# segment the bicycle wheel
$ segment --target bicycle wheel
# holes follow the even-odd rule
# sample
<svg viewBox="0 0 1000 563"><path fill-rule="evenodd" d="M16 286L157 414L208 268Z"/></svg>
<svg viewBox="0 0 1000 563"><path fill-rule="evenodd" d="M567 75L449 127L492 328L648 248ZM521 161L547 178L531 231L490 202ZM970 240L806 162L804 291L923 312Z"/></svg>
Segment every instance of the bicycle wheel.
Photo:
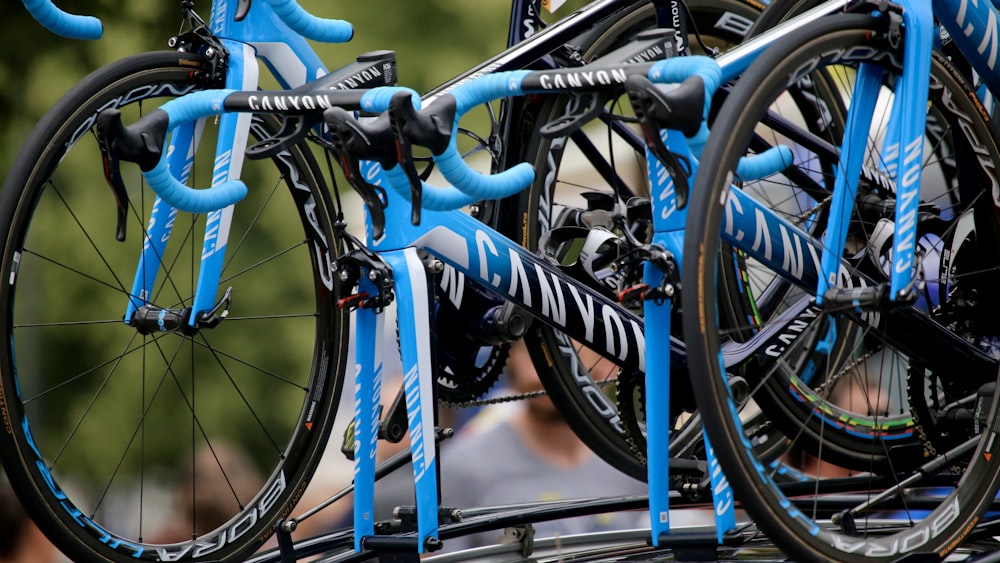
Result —
<svg viewBox="0 0 1000 563"><path fill-rule="evenodd" d="M72 560L237 560L260 547L301 495L324 450L340 396L347 353L347 316L336 306L338 286L329 270L341 247L332 225L330 195L308 148L295 145L267 160L247 161L242 178L252 187L246 200L235 206L221 288L232 288L228 314L216 327L168 332L142 331L123 320L154 199L136 168L123 162L122 173L128 191L122 220L105 178L94 126L98 111L117 107L128 124L175 96L210 86L203 61L185 53L161 52L130 57L93 73L62 98L36 127L5 181L0 206L0 232L4 232L0 327L5 348L0 361L0 394L5 430L0 436L0 456L18 495L46 535ZM190 304L202 252L203 216L172 214L173 229L149 303L177 311ZM195 182L206 186L213 169L213 124L207 123L192 171ZM258 139L278 130L276 121L254 117L250 135ZM124 227L125 241L116 240L116 226Z"/></svg>
<svg viewBox="0 0 1000 563"><path fill-rule="evenodd" d="M808 249L820 250L822 231L807 230L825 206L844 133L807 131L791 95L808 93L818 74L835 79L847 106L859 63L879 67L884 74L851 223L840 282L853 287L883 283L891 266L895 178L881 149L898 73L899 48L887 38L888 18L850 15L827 18L765 52L740 79L712 125L717 134L707 144L692 194L683 267L684 332L698 406L723 469L738 498L759 527L792 556L805 560L893 561L912 553L948 554L968 536L1000 486L1000 471L990 461L1000 444L979 437L991 436L996 410L990 403L997 376L995 300L984 289L995 286L1000 257L998 220L991 195L999 153L982 108L962 75L937 53L933 58L917 234L926 286L914 305L874 310L863 314L815 306L816 267ZM755 329L757 349L780 358L771 370L758 370L749 405L767 380L783 386L817 385L825 395L836 382L845 382L874 422L871 439L890 469L835 481L841 496L832 495L828 457L830 432L816 434L819 442L804 446L799 439L805 425L825 421L820 427L844 421L843 412L824 408L804 397L798 408L807 413L799 427L784 428L783 457L805 457L803 471L817 480L805 488L776 485L779 470L760 459L740 423L740 413L727 386L727 355L733 347L717 320L717 257L724 242L740 247L763 280L783 279L798 290L786 292L778 304L788 312ZM808 212L785 224L770 250L782 253L797 241L804 253L793 269L761 251L764 236L746 236L748 205L759 198L783 193L812 194ZM947 431L946 452L925 441L919 451L896 451L886 411L913 406L885 404L890 389L905 389L904 402L930 404L936 417L911 421L916 437ZM738 158L780 144L791 147L796 163L780 174L730 187ZM932 372L942 384L926 388Z"/></svg>

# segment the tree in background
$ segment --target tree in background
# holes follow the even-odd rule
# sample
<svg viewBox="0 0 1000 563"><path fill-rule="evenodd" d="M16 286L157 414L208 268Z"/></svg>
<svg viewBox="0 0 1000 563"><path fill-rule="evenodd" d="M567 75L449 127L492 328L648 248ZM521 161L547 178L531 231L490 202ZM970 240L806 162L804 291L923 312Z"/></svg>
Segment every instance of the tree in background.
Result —
<svg viewBox="0 0 1000 563"><path fill-rule="evenodd" d="M51 35L40 28L21 7L10 0L0 21L0 168L5 175L30 129L59 97L90 72L103 65L128 55L151 50L166 49L166 40L178 31L181 22L180 1L164 0L138 2L126 0L60 0L56 3L66 11L96 15L105 23L105 36L99 41L74 41ZM506 1L420 0L383 0L372 2L301 0L302 6L316 15L349 20L355 27L355 37L350 43L338 45L314 45L328 67L334 69L351 62L357 54L376 49L392 49L398 53L400 83L422 92L503 49L509 5ZM209 0L197 0L196 5L207 20Z"/></svg>

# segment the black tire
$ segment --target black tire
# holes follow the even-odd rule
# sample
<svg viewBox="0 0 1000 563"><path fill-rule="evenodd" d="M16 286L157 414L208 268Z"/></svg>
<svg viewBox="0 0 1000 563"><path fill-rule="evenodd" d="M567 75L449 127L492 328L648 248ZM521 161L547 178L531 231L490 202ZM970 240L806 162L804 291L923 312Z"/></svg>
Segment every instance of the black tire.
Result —
<svg viewBox="0 0 1000 563"><path fill-rule="evenodd" d="M782 428L788 438L780 455L787 460L804 450L816 458L807 472L816 484L797 489L777 485L781 471L759 458L740 425L737 408L720 365L721 347L727 338L715 321L717 306L715 283L720 241L734 242L722 225L737 229L726 217L740 217L729 189L737 159L774 143L775 115L800 125L781 105L791 86L804 92L814 71L843 80L841 90L848 97L857 62L883 66L886 73L877 115L888 114L896 53L887 41L883 19L849 15L826 18L766 51L741 78L712 125L716 132L707 143L692 193L682 266L684 326L690 368L702 375L694 380L694 392L708 433L729 483L754 522L791 557L807 561L893 561L915 552L947 554L966 538L1000 486L1000 469L989 461L1000 450L1000 441L980 439L978 428L992 428L998 410L989 404L997 377L996 359L988 354L999 330L994 292L1000 259L998 215L991 192L1000 155L983 108L964 79L942 56L934 55L928 113L928 143L922 174L921 200L927 213L918 222L918 240L926 253L922 270L929 284L913 306L869 317L824 309L795 327L796 334L827 336L836 322L838 359L818 359L825 338L791 337L761 329L759 347L771 342L786 369L757 373L762 381L782 376L785 386L810 373L828 374L826 381L856 381L863 407L871 414L873 441L891 469L838 481L839 492L854 491L863 500L830 508L826 476L827 440L806 447L798 441L802 428ZM969 443L963 455L954 450L947 462L931 449L891 451L892 441L882 435L885 413L880 394L891 381L903 388L914 374L922 383L929 369L950 382L933 392L951 394L943 403L955 410L963 399L967 422L948 427L951 449ZM849 254L844 260L849 278L883 281L886 261L876 225L892 215L872 216L872 205L855 206L851 221ZM830 166L837 166L836 153L825 155L786 130L780 142L793 148L795 166L757 182L740 182L742 194L767 193L767 186L812 185L831 185ZM873 153L857 201L883 201L879 214L894 209L891 174L878 171L877 153ZM857 505L915 473L914 465L938 461L942 467L923 466L928 477L907 485L907 495L892 495L866 512ZM802 420L844 420L838 410L829 411L807 400L799 407L814 414ZM815 293L815 274L809 278L811 260L806 259L803 275L793 279L803 298ZM763 266L764 254L749 241L739 243L750 259ZM832 513L853 507L841 526L830 525ZM820 136L820 140L839 148L841 138ZM804 225L812 221L815 210L799 218ZM874 396L867 391L871 381L878 385ZM966 297L984 294L974 305ZM942 420L963 412L942 412ZM876 118L873 133L886 123ZM849 333L860 336L850 341L840 337ZM807 242L814 237L800 229ZM794 495L809 495L796 502Z"/></svg>
<svg viewBox="0 0 1000 563"><path fill-rule="evenodd" d="M536 134L526 145L525 160L532 163L536 171L536 181L519 196L518 206L504 232L535 252L546 252L538 246L558 219L559 211L585 209L583 202L564 199L568 189L613 195L609 183L600 179L599 166L605 166L620 175L622 191L617 201L622 204L631 196L648 197L648 187L644 178L645 154L635 123L627 123L632 112L627 99L623 96L607 104L606 121L596 121L578 134L589 138L593 149L602 154L589 157L589 163L579 156L581 138L564 136L550 139ZM605 461L636 479L647 480L644 436L628 432L619 412L618 379L619 368L605 361L602 373L591 373L597 354L584 352L563 333L536 323L526 337L529 350L548 394L581 439ZM699 31L704 42L723 51L740 42L759 12L757 3L738 0L693 0L686 2L693 24L690 40L693 50L701 50L693 30ZM624 43L638 31L656 26L653 6L645 3L620 16L607 28L578 43L587 46L582 52L583 60L590 60ZM551 99L537 112L535 131L564 114L567 107L574 103L572 97L558 96ZM676 412L693 410L682 366L677 367L675 383ZM614 121L630 132L626 134L614 133L617 156L608 158L611 135L606 124ZM576 170L570 171L570 162L580 162ZM642 413L637 411L639 427L643 427ZM630 400L638 411L642 401L635 402ZM588 275L574 269L578 277Z"/></svg>
<svg viewBox="0 0 1000 563"><path fill-rule="evenodd" d="M823 0L772 0L764 10L751 28L748 33L748 37L753 37L775 26L820 4Z"/></svg>
<svg viewBox="0 0 1000 563"><path fill-rule="evenodd" d="M119 108L127 125L172 97L211 86L204 78L208 66L195 56L170 51L131 56L89 75L60 100L35 128L4 183L0 204L4 280L0 298L4 351L0 356L0 397L5 431L0 434L0 458L21 501L52 542L74 561L240 560L260 547L302 494L323 453L339 401L347 356L347 317L336 305L338 289L329 267L341 250L332 222L330 194L307 146L292 146L270 159L246 162L243 175L251 194L235 207L221 289L233 288L229 316L214 328L143 335L122 321L153 198L134 165L121 165L128 194L125 242L116 242L116 204L104 176L93 124L99 109ZM204 217L178 213L151 303L177 310L190 304L201 251ZM213 170L214 126L207 123L192 175L203 186ZM278 129L274 119L254 117L250 136L258 138ZM162 526L190 519L170 536Z"/></svg>

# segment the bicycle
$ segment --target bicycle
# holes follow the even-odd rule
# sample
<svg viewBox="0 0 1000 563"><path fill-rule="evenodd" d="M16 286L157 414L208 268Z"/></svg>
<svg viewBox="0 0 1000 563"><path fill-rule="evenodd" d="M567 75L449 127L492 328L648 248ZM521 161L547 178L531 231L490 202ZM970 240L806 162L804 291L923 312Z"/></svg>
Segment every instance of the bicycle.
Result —
<svg viewBox="0 0 1000 563"><path fill-rule="evenodd" d="M854 527L858 525L855 515L867 510L872 506L879 505L887 510L894 509L901 510L911 518L918 517L907 508L907 500L903 500L901 509L899 502L887 506L886 502L894 497L894 489L917 482L921 474L938 472L947 464L953 462L956 456L966 453L977 443L978 437L974 435L971 439L963 437L965 432L970 432L968 426L973 425L977 427L989 427L989 422L995 415L992 410L986 417L986 410L989 405L989 396L991 392L988 387L980 387L981 379L974 383L972 390L966 388L963 395L957 397L961 401L951 401L945 396L930 396L943 408L953 409L955 413L961 415L963 407L967 412L965 422L950 420L951 413L944 411L939 414L941 425L928 431L920 440L933 439L941 440L945 443L960 436L962 440L960 445L951 449L947 454L930 462L922 460L918 455L916 460L911 452L908 457L906 452L898 452L894 454L885 446L876 441L874 445L882 448L885 461L879 463L887 463L891 469L894 463L897 471L914 471L914 476L893 484L891 478L883 479L878 483L882 486L889 486L888 492L869 493L873 498L852 510L839 513L835 519L843 528L842 535L831 535L832 539L824 540L834 544L848 554L857 551L866 551L866 555L877 558L881 554L888 558L898 556L901 551L911 550L921 547L925 547L924 543L928 541L928 532L936 526L948 528L943 531L935 527L934 531L952 535L934 539L933 549L942 555L959 545L962 539L966 538L982 512L991 505L996 487L996 473L987 465L984 470L983 465L989 463L992 453L988 451L981 457L986 461L981 461L977 471L969 474L983 479L970 478L960 481L958 491L945 496L943 500L933 495L922 499L917 499L922 506L926 504L934 509L935 503L942 502L933 512L913 529L904 528L903 532L893 533L891 529L887 532L885 538L863 539L856 539L853 535ZM771 289L776 288L782 294L769 305L778 313L773 317L781 322L774 326L790 327L796 335L791 336L781 333L775 334L776 329L759 333L764 336L756 339L757 346L761 346L761 340L771 344L779 343L784 345L787 349L779 350L779 354L786 351L794 351L798 345L815 346L815 350L830 358L827 362L830 367L836 365L838 370L846 371L857 367L857 356L844 358L843 354L856 354L850 343L850 339L845 343L840 343L835 340L842 338L843 328L839 325L820 325L821 329L816 332L812 332L804 329L809 327L809 320L816 314L808 309L808 302L799 299L795 299L796 295L787 293L789 285L779 280L777 284L770 283L779 278L771 276L769 281L753 280L758 289L764 288ZM933 340L927 334L933 334L940 338L947 338L942 342L938 340L939 344L946 344L951 351L958 350L964 351L964 355L970 357L969 363L978 371L986 374L995 373L996 369L990 370L996 362L985 356L984 350L979 350L965 341L951 337L937 328L937 331L920 333L917 342L927 342ZM885 293L877 293L885 290L872 286L872 289L863 289L839 295L835 292L827 295L827 299L834 301L835 306L851 308L871 307L878 304L879 300L884 298ZM770 222L774 233L783 232L791 228L790 224L778 218L776 214L767 210L746 197L742 197L729 204L738 209L753 209L747 216ZM838 421L836 413L823 417L823 413L832 413L829 409L823 411L819 410L824 404L817 406L817 397L807 397L798 401L806 404L806 421L819 424L821 429L824 425L854 425L855 421L845 419L842 414ZM941 135L935 127L927 128L921 123L912 126L921 138L926 134L934 134L936 140L932 153L938 155L946 147L956 152L962 147L965 140L961 138L954 138L944 139L945 135ZM767 255L767 265L772 269L784 268L786 272L782 276L794 278L802 275L800 267L805 263L801 260L794 260L786 255L778 258ZM849 490L861 486L865 486L865 481L872 481L871 476L863 476L848 483L837 483L829 487L820 483L818 479L806 487L799 487L799 492L806 492L811 489L817 493L821 491L834 490L838 487L842 490ZM873 414L869 427L882 431L881 436L883 440L893 439L891 433L893 420L885 421L879 413L881 408L869 403L865 405ZM756 247L746 246L751 242L749 238L740 246L738 238L728 241L742 250L744 246L749 256L756 260L763 260L770 251L770 246L766 253L763 249L766 245L758 238L754 243ZM778 506L783 508L791 506L785 498L781 488L769 481L771 487L780 494L773 503L757 510L775 510ZM779 545L790 545L790 549L811 558L816 557L817 553L807 552L785 534L778 540ZM760 474L770 476L771 472L778 471L770 461L774 458L774 452L768 452L768 463L756 462L754 468ZM806 354L804 358L791 365L799 366L806 370L803 375L816 370L811 367L811 362L820 360ZM774 121L784 135L788 135L790 131L796 131L787 123L770 114L764 114L767 119ZM961 512L956 508L958 499L975 503L975 509L966 514ZM750 454L750 459L757 459L757 451L751 443L744 439L739 445L746 447L739 452ZM971 111L963 114L957 110L948 110L952 113L944 112L943 119L966 115L987 115L983 111ZM731 367L739 364L728 358L720 357L712 361L712 365ZM828 514L831 509L818 503L813 503L813 518L820 514ZM774 66L775 59L767 59L767 63L759 63L758 68L767 70L759 70L761 74L770 74L771 69L768 65ZM790 518L805 518L803 510L788 508L783 514L788 514ZM881 177L875 174L874 179L868 178L867 181L884 190L886 186ZM743 233L766 233L770 232L759 225L752 228L744 228ZM961 91L960 84L956 87L957 82L950 85L941 86L937 96L943 91L946 95L952 88ZM818 191L821 186L811 185L812 194L830 194L830 187L825 188L822 192ZM729 403L719 403L729 409L725 413L736 413L736 407L731 398ZM981 127L978 134L992 143L988 128ZM913 422L906 420L901 436L907 436L910 432ZM910 315L902 318L924 325L928 325L921 318ZM918 371L917 376L921 386L920 390L922 395L926 374ZM955 388L943 388L931 390L935 393L956 393ZM743 181L749 181L753 178L745 173L736 172L735 176ZM807 222L812 230L820 223L820 219L814 217ZM810 178L808 174L799 174L795 177L801 184ZM709 277L711 288L702 290L711 292L715 295L714 275ZM869 115L872 111L873 105L863 106L861 115ZM957 97L945 97L935 99L944 100L944 108L948 109L949 100L957 99ZM976 266L982 263L978 260L974 260L974 264L971 268L972 274L980 270ZM825 146L819 146L825 151L821 156L828 159L830 149ZM893 33L899 30L890 28L890 33L884 34L891 39L897 36ZM814 140L810 139L808 133L800 133L801 136L812 141L813 146L819 144ZM817 245L808 245L802 244L801 249L822 248ZM825 375L828 383L836 381L830 372ZM758 92L761 90L745 85L746 92ZM846 332L852 339L859 334L856 330ZM745 126L744 131L750 131L756 120ZM943 163L945 169L959 169L962 167L952 167L947 163ZM871 351L863 350L862 359L871 355ZM905 350L911 356L917 354L911 347ZM651 393L650 396L660 396L665 395L665 390L658 393ZM880 212L887 213L891 206L883 206ZM733 160L729 160L729 168L721 170L731 172ZM908 281L900 285L905 288L913 287ZM863 36L868 40L875 34L867 33ZM839 256L833 263L835 267L839 267ZM838 54L828 55L838 62ZM742 148L738 146L734 154L742 153ZM975 95L968 95L961 98L975 99ZM806 334L808 338L799 338L798 333ZM790 243L795 248L799 247L793 239ZM742 347L747 347L745 342L736 341ZM822 429L818 432L819 439L823 439ZM718 334L714 331L707 331L701 326L701 331ZM885 263L879 263L878 268L885 268ZM828 99L817 95L812 99ZM844 553L838 553L835 557L845 557ZM807 233L803 235L795 235L805 237L814 236ZM915 106L922 107L923 103L918 101ZM741 440L743 435L741 430L737 435ZM967 236L969 232L963 229L962 234ZM970 267L966 264L962 264L963 270ZM846 122L849 126L853 123L849 118ZM793 487L784 487L785 490L792 491ZM835 219L823 219L823 222L830 221L835 221ZM989 166L990 160L985 160L985 166ZM829 331L829 336L824 338L825 331ZM939 68L935 67L935 72L942 73ZM792 429L793 433L802 431L799 429ZM949 75L944 75L939 79L944 80ZM988 227L979 232L989 232ZM795 389L802 390L803 386L799 385ZM839 216L835 212L831 214L835 218ZM790 436L793 442L798 436ZM973 146L982 146L989 143L977 144ZM868 237L874 239L880 238L872 235ZM739 469L748 469L749 467L745 465ZM801 64L803 59L799 59L796 64ZM834 188L832 193L837 194L838 190ZM648 287L657 287L651 282ZM791 66L792 69L799 70L799 67ZM714 256L711 260L714 267L715 263ZM984 16L979 22L987 21ZM792 170L783 173L794 174ZM781 386L787 386L783 379ZM719 63L729 63L728 59ZM455 180L454 184L459 184L460 180ZM869 200L866 205L874 205ZM804 232L800 227L796 232ZM838 256L839 252L834 252L833 256ZM647 378L647 386L652 381ZM731 107L742 108L737 104ZM885 242L884 232L881 241ZM719 382L727 381L720 377ZM884 197L886 193L876 194ZM475 194L483 198L482 193ZM802 408L800 404L793 408ZM970 107L975 108L975 101ZM968 417L971 412L972 422ZM939 75L934 74L936 81ZM778 84L787 87L783 82ZM989 182L981 183L990 186ZM832 69L831 75L836 76ZM946 425L949 421L953 426ZM871 452L864 455L872 456ZM973 196L973 202L978 200ZM931 297L925 297L929 302ZM774 340L767 341L765 337ZM870 213L872 209L865 209ZM780 368L782 364L775 364ZM654 539L656 537L654 525ZM804 35L812 32L803 32ZM900 224L909 224L901 221ZM965 123L959 122L963 127ZM866 171L871 176L872 172ZM967 249L964 254L969 254ZM700 264L703 269L705 264ZM739 63L731 63L735 66ZM769 102L770 98L764 98ZM753 151L757 153L761 149ZM737 417L731 420L739 420ZM724 70L727 65L723 64ZM942 363L939 358L938 364ZM816 414L822 415L817 418ZM918 91L923 90L918 87ZM811 193L803 190L807 194ZM715 248L714 244L710 247ZM916 296L910 298L916 299ZM838 412L847 412L842 410Z"/></svg>
<svg viewBox="0 0 1000 563"><path fill-rule="evenodd" d="M253 550L300 495L324 448L345 369L347 314L334 302L341 282L330 278L328 263L343 250L335 229L337 204L312 153L299 143L259 148L255 155L265 157L258 179L292 195L277 209L264 206L273 198L260 193L261 213L242 222L228 211L178 225L176 212L125 188L138 173L120 183L99 173L91 185L110 184L111 194L103 203L64 187L83 180L73 162L96 164L100 153L95 133L98 111L113 108L141 114L145 104L211 87L254 85L249 42L265 40L276 67L281 61L272 40L281 35L312 71L279 73L279 81L292 88L322 67L300 37L271 15L270 4L258 2L241 25L239 4L226 4L227 11L213 14L211 29L188 9L186 31L172 40L179 50L129 57L86 78L41 122L4 184L4 223L15 235L5 238L5 315L10 353L4 355L3 400L8 422L3 459L20 494L46 531L64 551L82 559L96 553L127 559L141 549L145 557L227 557ZM193 448L208 435L247 443L262 474L248 495L231 490L227 518L203 531L192 526L191 539L145 543L143 532L155 527L158 508L141 493L162 478L131 471L129 467L171 463L176 458L193 472ZM598 50L611 50L636 27L648 27L653 10L640 1L625 6L608 0L596 3L465 74L524 67L575 39ZM202 255L215 260L215 284L221 267L249 286L281 284L283 300L253 304L253 314L230 315L232 294L206 288L192 301L196 275L212 280L213 267L198 267ZM391 57L383 52L326 77L326 84L374 76L369 84L386 84ZM129 404L137 421L131 429L87 426L88 417ZM257 140L295 132L270 119L235 120ZM121 488L135 490L139 517L129 522L109 520L122 511L109 504ZM108 276L87 269L94 251L111 248L97 240L132 236L142 232L138 246L124 245L95 262ZM25 384L31 374L59 373L58 359L79 361L76 376L45 389L42 377ZM218 162L218 169L193 168L192 174L225 177L225 171L240 168L224 147L207 157ZM260 349L249 350L250 361L232 353L263 332L284 355L275 357ZM142 428L156 417L177 431L166 441L148 444ZM251 409L214 418L199 405L268 405L266 416ZM263 374L273 386L252 396L240 393L239 378ZM185 169L205 154L177 149L174 169ZM242 328L242 334L216 338L205 335L221 323ZM104 475L94 499L75 491L99 473ZM270 22L264 37L241 35L257 17ZM69 285L39 296L68 273L94 285ZM134 335L116 341L122 318L135 319ZM227 225L243 237L222 257ZM173 270L159 290L152 286L160 262ZM301 295L309 295L316 308L290 315ZM182 344L164 348L161 329L172 328ZM513 124L535 106L509 109L506 119ZM166 233L190 248L162 250ZM101 379L83 396L75 386L99 375ZM200 367L198 376L188 367L182 380L176 358ZM119 444L120 450L92 453L94 444ZM74 230L44 228L46 215ZM286 228L286 217L298 215L301 231ZM312 271L309 279L292 279L283 272ZM208 232L201 250L192 233L204 229ZM226 117L218 125L225 139L232 124ZM251 281L262 265L276 272ZM245 178L252 178L253 161L243 161ZM333 34L344 39L348 28L336 24ZM262 180L275 167L281 175L276 181ZM618 435L615 451L630 451ZM120 373L140 374L120 384ZM57 254L70 258L64 264L49 258ZM80 204L81 215L63 214ZM275 4L285 10L294 4L284 1ZM216 368L215 380L202 372ZM253 323L276 327L264 332ZM168 401L183 408L159 407Z"/></svg>
<svg viewBox="0 0 1000 563"><path fill-rule="evenodd" d="M971 80L975 77L996 93L997 76L991 65L997 11L992 3L938 1L878 7L854 2L854 14L837 16L768 50L746 71L713 123L728 135L709 139L693 193L683 266L685 325L690 362L706 374L694 383L698 404L727 476L748 511L772 539L803 560L890 561L918 554L940 559L972 535L985 512L992 509L1000 479L993 465L997 357L992 346L995 335L993 285L996 270L995 173L998 151L987 112ZM889 459L891 472L864 476L882 489L851 502L835 503L821 482L813 487L814 500L790 507L773 471L750 447L719 362L737 343L715 329L714 262L721 240L745 253L759 283L782 289L770 303L799 317L798 338L778 339L789 334L766 324L752 324L753 340L770 340L784 368L758 373L754 391L769 385L800 388L811 379L832 384L837 380L903 385L920 447L896 450L884 440L881 455ZM845 127L805 135L802 118L787 103L792 82L807 96L814 75L839 76L846 109ZM795 166L764 181L744 181L732 173L736 158L782 144L796 153ZM806 393L781 407L807 413L806 425L838 420L838 413L819 408ZM783 195L797 220L775 228L766 203ZM792 427L778 453L797 443L799 427ZM892 528L879 520L901 516L906 524ZM942 56L939 46L958 50L965 58ZM878 396L863 398L879 413ZM810 229L818 221L829 222L824 231ZM826 450L809 448L822 460Z"/></svg>

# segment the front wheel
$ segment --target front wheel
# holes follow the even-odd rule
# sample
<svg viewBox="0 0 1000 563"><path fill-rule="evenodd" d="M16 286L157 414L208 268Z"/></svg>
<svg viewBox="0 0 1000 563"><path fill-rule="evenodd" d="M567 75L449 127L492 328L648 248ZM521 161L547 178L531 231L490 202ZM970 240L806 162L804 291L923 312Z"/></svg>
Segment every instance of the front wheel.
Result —
<svg viewBox="0 0 1000 563"><path fill-rule="evenodd" d="M740 79L719 113L705 151L692 192L683 267L684 332L697 402L720 463L736 494L756 524L788 554L806 561L894 561L913 553L947 554L966 539L1000 487L1000 467L991 461L1000 451L995 429L996 405L991 405L998 371L994 344L1000 331L995 293L1000 255L998 215L993 195L1000 153L973 90L943 56L933 55L918 217L912 224L895 225L897 177L891 164L892 147L882 147L900 75L895 63L903 58L887 36L884 19L848 14L827 18L766 51ZM913 304L867 308L822 306L815 302L824 224L845 134L866 152L836 288L847 291L884 284L893 265L892 234L910 226L916 228L922 290ZM736 340L717 320L718 255L727 244L745 253L751 286L785 288L769 305L775 312L746 339ZM860 66L877 71L875 117L868 131L810 127L793 99L807 95L813 86L832 79L850 111ZM800 425L779 428L785 434L772 458L761 458L759 446L740 424L746 413L763 404L754 393L769 387L789 389L785 408L799 410ZM735 172L738 159L780 145L790 148L795 164L778 174L754 181L742 181ZM845 433L863 433L870 444L868 469L845 470L835 462ZM752 382L749 399L738 408L726 380L738 369ZM778 222L774 201L800 210ZM787 483L789 465L809 479L804 483Z"/></svg>
<svg viewBox="0 0 1000 563"><path fill-rule="evenodd" d="M129 325L124 318L153 206L158 204L135 166L122 164L126 193L119 206L105 179L94 124L100 109L121 109L126 125L178 95L209 87L201 59L179 52L141 54L115 63L87 77L54 106L32 133L6 180L0 199L3 283L0 287L0 396L5 431L0 432L0 457L15 491L41 529L68 556L77 561L240 561L263 545L278 520L288 514L320 460L340 396L347 353L347 317L335 306L338 288L329 268L340 251L325 183L307 147L293 146L268 159L246 162L242 177L253 189L233 210L220 292L232 287L228 315L216 326L163 332L150 322ZM206 217L173 212L171 237L162 256L153 293L138 297L165 310L182 311L190 305L203 247ZM213 171L214 127L208 122L191 166L194 182L204 185ZM276 120L257 116L251 124L251 137L260 139L278 130ZM123 227L125 241L115 240Z"/></svg>

